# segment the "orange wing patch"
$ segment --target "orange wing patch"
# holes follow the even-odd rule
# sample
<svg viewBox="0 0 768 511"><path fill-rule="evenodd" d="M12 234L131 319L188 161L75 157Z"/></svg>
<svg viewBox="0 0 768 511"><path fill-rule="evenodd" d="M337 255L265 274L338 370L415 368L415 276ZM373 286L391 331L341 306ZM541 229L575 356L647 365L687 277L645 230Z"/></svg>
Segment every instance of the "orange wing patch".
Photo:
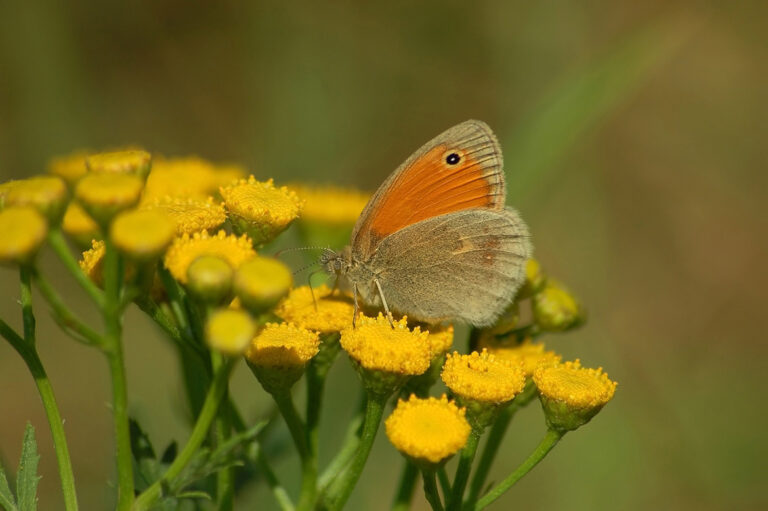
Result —
<svg viewBox="0 0 768 511"><path fill-rule="evenodd" d="M438 145L424 154L394 182L370 216L367 223L370 230L371 237L379 240L411 224L436 216L465 209L481 207L494 208L499 207L499 196L492 176L488 176L482 160L477 160L469 154L462 154L460 163L450 166L445 160L448 149L445 145ZM503 208L503 192L500 199ZM457 149L456 154L463 153Z"/></svg>

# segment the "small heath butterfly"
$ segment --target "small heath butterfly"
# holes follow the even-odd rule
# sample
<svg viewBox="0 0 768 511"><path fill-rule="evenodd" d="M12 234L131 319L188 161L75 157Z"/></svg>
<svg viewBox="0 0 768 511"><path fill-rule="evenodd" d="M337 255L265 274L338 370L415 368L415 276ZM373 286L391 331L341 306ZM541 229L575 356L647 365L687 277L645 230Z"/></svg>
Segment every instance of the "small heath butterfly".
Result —
<svg viewBox="0 0 768 511"><path fill-rule="evenodd" d="M325 271L346 280L352 287L355 299L355 318L358 310L358 294L367 305L383 307L390 318L392 311L426 323L457 320L477 326L491 325L509 304L523 281L525 263L532 253L527 227L514 210L505 207L506 188L499 143L491 130L483 121L469 120L447 130L420 148L386 179L369 201L355 225L349 246L339 253L326 251L320 261Z"/></svg>

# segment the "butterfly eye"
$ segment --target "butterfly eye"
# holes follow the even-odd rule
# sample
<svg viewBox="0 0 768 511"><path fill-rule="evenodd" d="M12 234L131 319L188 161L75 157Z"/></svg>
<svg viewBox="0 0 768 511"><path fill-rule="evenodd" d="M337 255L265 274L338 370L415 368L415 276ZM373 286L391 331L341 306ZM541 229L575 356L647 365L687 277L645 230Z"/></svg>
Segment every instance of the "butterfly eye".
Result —
<svg viewBox="0 0 768 511"><path fill-rule="evenodd" d="M455 165L459 163L461 159L460 155L456 152L452 152L446 156L445 160L447 164L451 165Z"/></svg>

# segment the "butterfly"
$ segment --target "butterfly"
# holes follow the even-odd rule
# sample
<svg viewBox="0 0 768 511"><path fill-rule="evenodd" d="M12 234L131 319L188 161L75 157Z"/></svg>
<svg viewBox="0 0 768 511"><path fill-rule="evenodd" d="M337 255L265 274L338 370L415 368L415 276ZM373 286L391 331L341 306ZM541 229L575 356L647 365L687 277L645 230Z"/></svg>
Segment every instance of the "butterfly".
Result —
<svg viewBox="0 0 768 511"><path fill-rule="evenodd" d="M359 310L358 295L368 306L383 307L391 323L392 312L426 323L458 320L476 326L490 326L511 302L524 279L524 268L532 250L527 227L516 211L505 206L506 190L501 150L497 139L487 124L476 120L468 120L445 131L418 149L383 182L365 207L355 225L349 245L340 252L326 251L319 260L325 271L342 279L351 285L355 302L355 319Z"/></svg>

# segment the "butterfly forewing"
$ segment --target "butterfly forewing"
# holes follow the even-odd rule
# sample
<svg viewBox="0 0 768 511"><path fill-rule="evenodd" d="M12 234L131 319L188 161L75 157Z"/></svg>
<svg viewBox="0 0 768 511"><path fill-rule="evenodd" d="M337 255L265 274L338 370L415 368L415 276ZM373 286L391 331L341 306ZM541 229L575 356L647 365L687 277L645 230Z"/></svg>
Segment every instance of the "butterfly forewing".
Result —
<svg viewBox="0 0 768 511"><path fill-rule="evenodd" d="M408 226L433 217L453 212L474 208L503 209L505 201L505 185L499 144L489 127L481 121L469 120L444 132L420 148L383 183L366 206L355 227L352 237L353 252L364 260L370 257L380 242L388 236Z"/></svg>

